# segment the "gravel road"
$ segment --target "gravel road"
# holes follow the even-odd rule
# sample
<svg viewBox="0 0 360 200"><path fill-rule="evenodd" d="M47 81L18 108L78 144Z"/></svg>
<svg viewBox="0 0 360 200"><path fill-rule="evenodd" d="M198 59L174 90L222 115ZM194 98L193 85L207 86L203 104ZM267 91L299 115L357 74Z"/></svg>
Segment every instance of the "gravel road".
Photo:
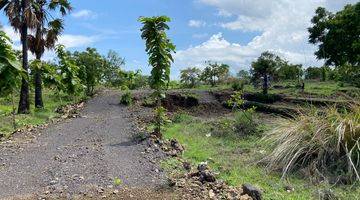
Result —
<svg viewBox="0 0 360 200"><path fill-rule="evenodd" d="M144 154L145 144L139 144L133 141L132 137L137 131L136 124L127 107L118 105L119 94L112 91L106 91L89 101L81 113L81 117L67 120L52 125L41 131L41 135L27 142L7 142L0 144L0 199L9 199L20 198L35 195L58 195L70 199L77 195L86 195L90 189L96 188L100 194L102 189L111 188L115 177L119 177L122 181L121 187L155 188L165 184L164 175L155 163L149 161L158 155Z"/></svg>

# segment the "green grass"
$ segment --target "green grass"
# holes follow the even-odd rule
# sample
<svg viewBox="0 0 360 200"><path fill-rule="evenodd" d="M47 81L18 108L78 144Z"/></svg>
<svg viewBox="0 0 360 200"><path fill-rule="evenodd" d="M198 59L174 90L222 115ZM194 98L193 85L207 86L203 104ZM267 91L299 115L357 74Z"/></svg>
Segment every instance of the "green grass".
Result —
<svg viewBox="0 0 360 200"><path fill-rule="evenodd" d="M318 192L324 189L331 189L342 199L356 199L360 194L360 189L352 189L349 187L336 187L325 184L313 185L305 178L295 175L283 181L280 180L280 174L274 173L267 173L264 168L255 163L270 151L268 147L258 136L253 136L245 138L240 138L231 133L220 136L212 136L208 137L214 127L209 126L209 123L202 122L198 120L193 120L188 116L187 120L182 114L181 120L167 127L164 136L169 139L175 138L186 147L183 157L195 165L206 160L214 171L219 172L219 177L232 185L238 186L244 183L249 183L264 190L264 199L302 199L306 200L311 199L317 199ZM176 165L175 160L171 159L163 162L163 166L169 170ZM295 190L289 193L285 191L284 186L291 185Z"/></svg>
<svg viewBox="0 0 360 200"><path fill-rule="evenodd" d="M78 96L75 100L64 95L59 96L54 94L54 91L50 90L45 90L43 94L43 99L45 107L44 109L35 109L33 103L31 103L31 113L26 115L22 114L20 115L16 114L16 119L17 129L25 127L27 125L38 125L43 124L54 118L59 117L59 114L54 111L60 107L65 105L74 103L82 98ZM12 110L11 100L7 98L0 98L0 133L7 137L11 135L14 131L12 122L12 118L11 114ZM33 101L33 96L31 96L30 99L31 102ZM16 107L18 102L18 97L16 100ZM59 100L61 96L61 101Z"/></svg>

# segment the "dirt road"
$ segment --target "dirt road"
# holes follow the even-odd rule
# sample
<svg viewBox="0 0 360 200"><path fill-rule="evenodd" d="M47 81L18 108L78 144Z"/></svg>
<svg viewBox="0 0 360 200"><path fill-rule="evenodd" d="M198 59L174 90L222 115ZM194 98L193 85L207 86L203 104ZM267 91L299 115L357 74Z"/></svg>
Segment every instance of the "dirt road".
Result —
<svg viewBox="0 0 360 200"><path fill-rule="evenodd" d="M144 154L145 145L134 142L131 137L137 132L136 125L127 108L119 105L119 93L107 91L87 103L79 118L71 119L50 126L42 131L40 136L30 141L17 143L13 142L0 143L0 199L9 199L26 197L34 195L57 195L69 199L79 195L85 196L95 188L100 195L103 189L113 188L114 177L119 177L122 183L120 187L154 188L165 184L164 174L159 171L157 165L149 161L156 155Z"/></svg>

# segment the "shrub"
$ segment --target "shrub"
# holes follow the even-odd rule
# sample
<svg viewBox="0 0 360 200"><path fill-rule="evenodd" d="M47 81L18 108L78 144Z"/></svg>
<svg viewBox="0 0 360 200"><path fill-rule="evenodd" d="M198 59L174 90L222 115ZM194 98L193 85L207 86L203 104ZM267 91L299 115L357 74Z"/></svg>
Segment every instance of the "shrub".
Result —
<svg viewBox="0 0 360 200"><path fill-rule="evenodd" d="M254 135L260 132L258 130L258 125L254 118L255 107L250 109L245 110L241 111L237 111L235 114L235 123L234 125L236 133L240 136L245 136Z"/></svg>
<svg viewBox="0 0 360 200"><path fill-rule="evenodd" d="M185 113L180 112L175 114L174 114L172 118L172 122L175 123L189 123L193 121L193 117Z"/></svg>
<svg viewBox="0 0 360 200"><path fill-rule="evenodd" d="M360 180L359 174L360 162L360 106L356 105L349 111L338 111L335 107L326 109L321 111L317 110L307 113L301 114L293 119L289 119L285 120L264 138L274 144L274 151L267 157L268 161L268 168L271 170L281 169L284 177L291 171L306 169L313 173L320 173L321 177L334 178L342 177L342 180L347 183L356 180Z"/></svg>
<svg viewBox="0 0 360 200"><path fill-rule="evenodd" d="M128 90L126 90L124 94L121 96L120 103L124 105L131 105L133 102L133 98L132 93Z"/></svg>
<svg viewBox="0 0 360 200"><path fill-rule="evenodd" d="M245 82L241 80L233 82L231 86L234 91L243 91L245 84Z"/></svg>

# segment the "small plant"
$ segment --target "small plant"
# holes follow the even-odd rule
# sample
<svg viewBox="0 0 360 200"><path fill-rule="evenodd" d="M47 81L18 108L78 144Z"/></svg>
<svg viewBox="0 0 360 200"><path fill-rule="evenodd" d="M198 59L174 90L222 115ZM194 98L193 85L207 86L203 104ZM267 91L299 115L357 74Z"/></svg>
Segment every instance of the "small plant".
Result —
<svg viewBox="0 0 360 200"><path fill-rule="evenodd" d="M166 113L166 109L164 107L160 106L155 109L156 120L155 118L155 124L154 135L158 136L159 138L161 135L161 128L165 125L171 122L167 116Z"/></svg>
<svg viewBox="0 0 360 200"><path fill-rule="evenodd" d="M172 122L176 123L191 122L193 120L192 116L188 115L188 114L180 112L181 113L176 113L172 118Z"/></svg>
<svg viewBox="0 0 360 200"><path fill-rule="evenodd" d="M232 96L231 94L231 98L226 102L227 106L232 108L233 109L237 109L243 105L244 103L244 98L243 100L242 95L243 93L239 91L235 92Z"/></svg>
<svg viewBox="0 0 360 200"><path fill-rule="evenodd" d="M116 177L114 179L114 186L120 186L122 184L122 180L120 178Z"/></svg>
<svg viewBox="0 0 360 200"><path fill-rule="evenodd" d="M240 136L245 136L257 134L259 132L258 125L254 118L255 108L250 108L250 109L239 111L238 110L235 114L235 125L234 123L236 133Z"/></svg>
<svg viewBox="0 0 360 200"><path fill-rule="evenodd" d="M133 98L132 93L128 90L126 90L124 94L121 96L120 103L124 105L131 105L133 102Z"/></svg>
<svg viewBox="0 0 360 200"><path fill-rule="evenodd" d="M274 150L268 157L268 168L272 170L282 169L284 178L289 172L304 169L309 170L313 174L317 174L322 177L335 178L342 176L342 180L348 183L355 180L360 181L359 171L360 167L360 106L356 105L351 111L343 111L341 112L334 107L323 110L314 110L311 112L301 114L293 119L289 119L285 120L264 138L274 145Z"/></svg>

